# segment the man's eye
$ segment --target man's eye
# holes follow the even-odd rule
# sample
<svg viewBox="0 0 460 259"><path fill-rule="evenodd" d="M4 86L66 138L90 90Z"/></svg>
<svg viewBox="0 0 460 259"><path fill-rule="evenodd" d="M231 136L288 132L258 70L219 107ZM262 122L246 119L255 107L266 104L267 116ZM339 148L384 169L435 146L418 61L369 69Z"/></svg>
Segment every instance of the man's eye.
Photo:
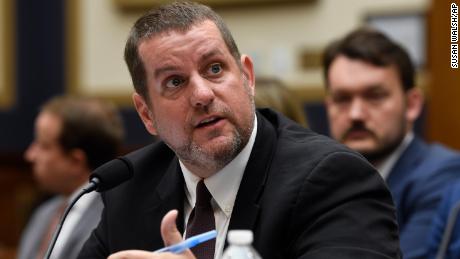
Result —
<svg viewBox="0 0 460 259"><path fill-rule="evenodd" d="M166 87L169 88L175 88L179 87L183 84L185 80L181 78L177 77L176 77L169 79L166 83Z"/></svg>
<svg viewBox="0 0 460 259"><path fill-rule="evenodd" d="M47 142L37 142L36 145L39 149L43 150L47 150L51 148L51 144Z"/></svg>
<svg viewBox="0 0 460 259"><path fill-rule="evenodd" d="M221 64L217 63L213 64L212 64L209 69L210 73L213 74L218 74L222 71L222 67Z"/></svg>
<svg viewBox="0 0 460 259"><path fill-rule="evenodd" d="M384 92L371 92L373 93L368 93L366 96L366 98L370 101L378 101L382 100L386 97L387 97L388 94Z"/></svg>
<svg viewBox="0 0 460 259"><path fill-rule="evenodd" d="M351 98L349 96L339 95L334 95L332 99L334 103L339 104L344 104L350 102Z"/></svg>

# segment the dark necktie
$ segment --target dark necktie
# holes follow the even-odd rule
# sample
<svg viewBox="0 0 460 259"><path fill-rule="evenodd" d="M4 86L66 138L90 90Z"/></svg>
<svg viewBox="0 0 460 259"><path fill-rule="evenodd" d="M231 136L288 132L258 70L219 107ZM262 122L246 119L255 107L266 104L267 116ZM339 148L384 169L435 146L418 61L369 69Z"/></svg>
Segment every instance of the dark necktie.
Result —
<svg viewBox="0 0 460 259"><path fill-rule="evenodd" d="M211 205L211 200L212 196L205 185L203 180L198 182L196 189L196 201L195 206L192 211L189 218L187 225L186 233L186 237L190 237L199 234L215 229L215 221L213 209ZM214 259L215 243L215 239L212 239L191 249L194 255L199 259Z"/></svg>

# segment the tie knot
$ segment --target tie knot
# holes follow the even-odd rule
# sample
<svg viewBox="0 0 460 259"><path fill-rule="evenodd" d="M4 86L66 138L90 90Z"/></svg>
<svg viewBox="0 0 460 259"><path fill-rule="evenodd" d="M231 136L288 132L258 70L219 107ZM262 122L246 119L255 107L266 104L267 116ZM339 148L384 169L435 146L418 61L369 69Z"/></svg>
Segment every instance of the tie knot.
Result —
<svg viewBox="0 0 460 259"><path fill-rule="evenodd" d="M212 196L204 183L204 180L200 180L197 185L196 190L196 202L195 207L202 207L200 208L207 207L211 207L211 200Z"/></svg>

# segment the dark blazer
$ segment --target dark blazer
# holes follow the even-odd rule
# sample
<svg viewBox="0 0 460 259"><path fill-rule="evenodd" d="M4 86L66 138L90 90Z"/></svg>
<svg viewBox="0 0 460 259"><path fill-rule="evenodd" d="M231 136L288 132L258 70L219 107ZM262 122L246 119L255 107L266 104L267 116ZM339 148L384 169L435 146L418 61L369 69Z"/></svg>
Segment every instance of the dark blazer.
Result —
<svg viewBox="0 0 460 259"><path fill-rule="evenodd" d="M37 208L22 235L18 251L17 259L28 259L35 258L39 248L42 239L48 229L50 219L55 215L58 208L63 203L63 198L59 196L51 199ZM99 194L97 195L82 215L69 236L61 252L61 258L72 259L76 259L83 245L88 238L91 232L97 225L100 219L101 213L103 209L103 204Z"/></svg>
<svg viewBox="0 0 460 259"><path fill-rule="evenodd" d="M427 248L426 242L430 231L431 223L443 194L449 184L460 178L460 154L437 144L429 145L416 137L411 143L398 160L391 172L387 180L388 185L391 191L397 208L400 231L401 248L404 258L410 259L419 258L426 258Z"/></svg>
<svg viewBox="0 0 460 259"><path fill-rule="evenodd" d="M261 110L258 114L258 132L236 199L228 229L251 229L254 233L254 246L264 259L277 258L283 259L298 258L399 258L398 232L395 213L390 194L381 178L372 166L359 155L330 139L307 130L271 110ZM147 147L126 156L134 163L134 178L104 195L105 209L99 225L85 245L79 258L106 258L109 254L126 249L156 250L164 245L160 235L160 220L171 209L179 210L178 229L183 232L184 181L177 158L165 144L161 142Z"/></svg>

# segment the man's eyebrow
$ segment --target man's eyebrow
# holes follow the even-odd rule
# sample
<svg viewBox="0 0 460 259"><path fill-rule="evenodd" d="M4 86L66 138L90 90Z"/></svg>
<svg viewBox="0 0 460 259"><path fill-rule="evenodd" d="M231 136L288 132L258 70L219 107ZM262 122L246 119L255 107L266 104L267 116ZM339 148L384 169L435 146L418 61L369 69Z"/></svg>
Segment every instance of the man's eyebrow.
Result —
<svg viewBox="0 0 460 259"><path fill-rule="evenodd" d="M161 67L154 70L154 76L157 77L163 73L170 71L178 70L176 66L164 66L166 67ZM211 51L204 54L203 55L201 58L201 60L206 60L215 56L223 55L224 54L221 50L217 49L215 49Z"/></svg>
<svg viewBox="0 0 460 259"><path fill-rule="evenodd" d="M366 86L365 89L360 90L359 92L362 93L366 93L376 91L383 91L385 90L382 83L374 83ZM330 91L331 94L348 94L351 92L348 88L344 86L345 87L338 87L340 88L333 91Z"/></svg>
<svg viewBox="0 0 460 259"><path fill-rule="evenodd" d="M366 91L378 91L385 90L384 87L383 83L376 83L374 84L367 85L369 86L367 88Z"/></svg>
<svg viewBox="0 0 460 259"><path fill-rule="evenodd" d="M157 69L154 70L154 76L155 78L159 76L161 74L166 72L171 71L177 70L177 67L173 66L164 66L166 67L161 67Z"/></svg>
<svg viewBox="0 0 460 259"><path fill-rule="evenodd" d="M218 49L215 49L209 52L204 54L201 59L204 60L208 59L214 56L223 55L223 52L222 51Z"/></svg>

